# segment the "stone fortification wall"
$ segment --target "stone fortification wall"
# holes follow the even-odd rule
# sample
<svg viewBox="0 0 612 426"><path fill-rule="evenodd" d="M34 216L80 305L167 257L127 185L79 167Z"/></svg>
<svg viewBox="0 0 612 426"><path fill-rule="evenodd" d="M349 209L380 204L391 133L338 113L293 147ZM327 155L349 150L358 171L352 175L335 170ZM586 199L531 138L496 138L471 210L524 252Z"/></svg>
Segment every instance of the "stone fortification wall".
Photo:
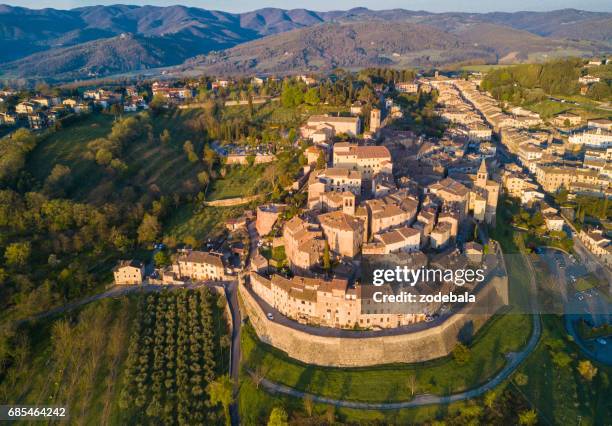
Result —
<svg viewBox="0 0 612 426"><path fill-rule="evenodd" d="M251 323L260 339L285 352L291 357L306 363L324 366L351 367L367 366L392 363L410 363L421 362L445 356L451 352L466 328L471 329L474 333L501 307L508 304L508 284L507 277L493 277L478 293L476 303L466 305L458 312L439 324L423 330L415 331L406 330L404 334L383 335L379 333L369 333L367 337L358 337L360 332L347 330L342 331L342 336L337 336L337 330L324 337L325 329L315 330L311 333L272 321L268 320L265 313L245 285L240 285L240 293ZM486 313L482 306L487 306Z"/></svg>

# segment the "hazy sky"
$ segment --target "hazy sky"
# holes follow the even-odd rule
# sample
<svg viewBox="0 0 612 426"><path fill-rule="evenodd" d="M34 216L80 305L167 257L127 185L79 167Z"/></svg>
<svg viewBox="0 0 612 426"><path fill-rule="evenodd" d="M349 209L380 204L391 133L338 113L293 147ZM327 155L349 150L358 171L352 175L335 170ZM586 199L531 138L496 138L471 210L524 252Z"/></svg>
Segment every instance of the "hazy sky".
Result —
<svg viewBox="0 0 612 426"><path fill-rule="evenodd" d="M360 6L376 9L402 8L412 10L425 10L434 12L453 11L481 12L496 11L516 11L520 10L543 11L567 8L573 8L585 10L612 12L612 1L608 0L465 0L461 1L443 0L338 0L331 2L327 0L292 1L270 0L238 0L228 1L200 0L72 0L0 0L0 3L5 2L12 5L36 8L49 7L63 9L101 4L112 4L159 5L163 6L178 4L234 12L242 12L265 7L292 8L305 8L318 11L337 10L342 10Z"/></svg>

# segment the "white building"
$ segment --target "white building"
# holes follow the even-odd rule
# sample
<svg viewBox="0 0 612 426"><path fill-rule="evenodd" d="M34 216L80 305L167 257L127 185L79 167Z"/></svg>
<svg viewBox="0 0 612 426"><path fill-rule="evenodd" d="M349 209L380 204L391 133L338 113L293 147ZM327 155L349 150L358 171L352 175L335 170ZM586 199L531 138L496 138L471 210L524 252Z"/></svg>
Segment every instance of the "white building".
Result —
<svg viewBox="0 0 612 426"><path fill-rule="evenodd" d="M572 134L568 139L571 144L582 145L593 148L600 148L604 149L612 146L612 131L604 129L600 127L594 128L592 127L584 131Z"/></svg>

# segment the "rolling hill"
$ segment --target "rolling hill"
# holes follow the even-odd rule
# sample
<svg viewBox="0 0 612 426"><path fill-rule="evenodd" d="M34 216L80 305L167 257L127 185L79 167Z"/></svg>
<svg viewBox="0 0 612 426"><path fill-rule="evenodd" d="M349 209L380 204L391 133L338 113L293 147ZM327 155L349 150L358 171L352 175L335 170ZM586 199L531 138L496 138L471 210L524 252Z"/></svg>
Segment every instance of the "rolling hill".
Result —
<svg viewBox="0 0 612 426"><path fill-rule="evenodd" d="M222 52L193 59L187 62L183 68L201 67L207 72L223 74L252 73L288 73L298 70L315 72L341 67L352 68L403 64L428 65L450 61L462 60L466 58L474 59L495 60L493 52L470 46L454 35L429 26L396 22L371 21L371 22L337 23L326 23L307 28L267 37L240 45Z"/></svg>
<svg viewBox="0 0 612 426"><path fill-rule="evenodd" d="M42 9L38 10L0 5L0 71L8 77L49 77L58 79L84 77L92 74L106 75L155 67L177 65L187 60L190 67L193 63L215 64L215 69L223 69L220 63L230 57L229 62L257 61L260 69L283 70L301 66L319 68L335 63L356 66L387 63L389 59L383 50L360 45L371 30L373 42L378 39L379 24L423 25L427 28L423 34L402 32L402 43L391 33L386 34L393 39L384 49L403 49L411 52L410 61L405 58L401 63L428 64L475 58L502 58L509 54L519 60L530 53L519 47L531 43L541 52L568 48L575 54L591 54L610 51L612 40L612 14L569 9L547 12L488 13L433 13L400 9L377 11L361 8L344 11L318 12L302 9L287 10L267 8L239 14L181 6L156 7L119 5L83 7L70 10ZM278 58L279 67L264 65L270 53L278 50L276 35L283 33L292 41L293 58ZM326 47L324 38L329 36L335 45L340 43L333 38L347 35L341 25L358 24L359 40L347 41L347 56L336 46ZM301 49L293 34L294 30L310 36L319 48ZM261 52L261 57L247 59L245 43ZM478 33L486 33L494 38L482 47ZM451 39L460 46L459 50L446 48L444 44ZM271 44L267 51L257 40ZM424 54L416 54L418 42ZM252 69L252 65L242 64L241 69ZM427 34L440 40L426 39ZM329 26L339 26L335 31Z"/></svg>
<svg viewBox="0 0 612 426"><path fill-rule="evenodd" d="M119 36L92 41L68 47L54 49L37 53L9 63L3 67L6 73L33 78L53 76L54 78L65 79L87 75L92 76L112 74L135 70L139 70L163 66L169 63L178 63L189 57L189 50L178 42L169 40L145 38L128 34L123 34Z"/></svg>
<svg viewBox="0 0 612 426"><path fill-rule="evenodd" d="M374 20L337 23L327 23L262 38L223 51L200 56L189 60L178 68L183 71L198 71L213 74L285 74L295 72L327 72L337 67L354 68L381 66L410 67L433 67L445 65L467 63L511 63L523 61L541 55L542 59L547 57L562 56L564 52L595 52L606 47L598 42L559 40L540 36L529 32L487 23L468 23L457 25L449 32L427 25L395 21L390 22Z"/></svg>

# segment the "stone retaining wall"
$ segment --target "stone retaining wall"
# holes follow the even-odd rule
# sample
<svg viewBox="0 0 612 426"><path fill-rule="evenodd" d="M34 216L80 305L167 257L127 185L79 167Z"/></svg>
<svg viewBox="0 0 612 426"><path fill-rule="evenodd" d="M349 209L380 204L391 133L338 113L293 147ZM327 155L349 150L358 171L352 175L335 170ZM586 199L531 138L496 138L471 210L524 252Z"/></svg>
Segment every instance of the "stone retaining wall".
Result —
<svg viewBox="0 0 612 426"><path fill-rule="evenodd" d="M248 165L248 159L249 155L243 154L229 154L226 158L226 165ZM263 164L272 162L277 160L276 155L270 154L263 154L261 155L253 155L254 160L254 164Z"/></svg>
<svg viewBox="0 0 612 426"><path fill-rule="evenodd" d="M235 206L249 203L258 199L262 194L257 195L225 199L204 202L205 206L226 207Z"/></svg>
<svg viewBox="0 0 612 426"><path fill-rule="evenodd" d="M247 314L260 340L286 352L288 356L306 363L324 366L351 367L368 366L393 363L412 363L425 361L446 356L450 353L459 340L459 335L466 326L472 328L474 333L501 307L508 304L508 277L493 277L478 293L476 303L467 305L442 323L420 331L408 331L404 334L385 335L362 337L350 337L351 330L346 331L347 337L326 336L316 335L268 320L266 314L244 285L240 285L239 289ZM488 314L482 312L478 305L490 307Z"/></svg>

